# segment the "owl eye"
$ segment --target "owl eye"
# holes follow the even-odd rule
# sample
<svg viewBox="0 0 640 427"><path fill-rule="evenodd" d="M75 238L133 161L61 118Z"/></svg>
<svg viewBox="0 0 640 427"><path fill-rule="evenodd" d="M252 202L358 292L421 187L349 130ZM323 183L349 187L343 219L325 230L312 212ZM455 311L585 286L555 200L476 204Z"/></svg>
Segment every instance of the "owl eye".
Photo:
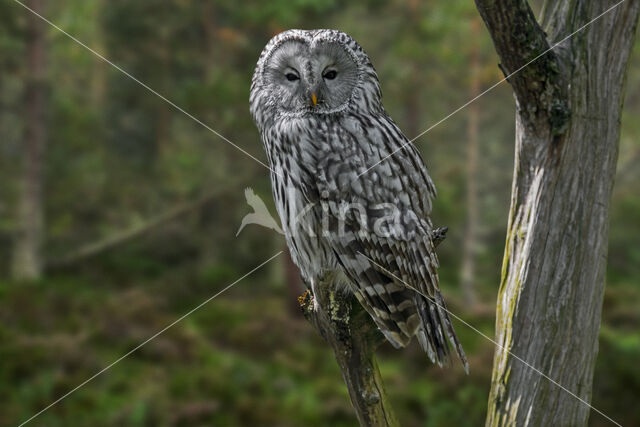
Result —
<svg viewBox="0 0 640 427"><path fill-rule="evenodd" d="M285 77L286 77L288 81L294 81L299 80L299 77L295 74L291 72L287 73L286 73Z"/></svg>
<svg viewBox="0 0 640 427"><path fill-rule="evenodd" d="M337 74L337 71L333 70L330 70L323 74L323 77L328 80L332 80L336 78Z"/></svg>

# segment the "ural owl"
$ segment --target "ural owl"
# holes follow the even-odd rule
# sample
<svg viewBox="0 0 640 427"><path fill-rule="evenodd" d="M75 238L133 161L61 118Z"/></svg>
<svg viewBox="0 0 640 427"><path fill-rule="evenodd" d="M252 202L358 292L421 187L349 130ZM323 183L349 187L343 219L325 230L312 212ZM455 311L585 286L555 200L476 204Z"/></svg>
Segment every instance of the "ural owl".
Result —
<svg viewBox="0 0 640 427"><path fill-rule="evenodd" d="M345 278L347 292L352 292L386 337L396 348L406 346L414 335L433 361L441 365L449 361L451 341L466 370L468 366L464 353L451 324L439 287L437 272L438 262L432 241L434 230L429 216L435 189L421 156L386 112L381 102L381 90L377 75L368 56L357 42L347 34L334 30L290 30L279 34L269 41L260 56L252 81L250 97L250 111L260 132L270 164L273 194L293 260L313 290L326 274L337 274Z"/></svg>

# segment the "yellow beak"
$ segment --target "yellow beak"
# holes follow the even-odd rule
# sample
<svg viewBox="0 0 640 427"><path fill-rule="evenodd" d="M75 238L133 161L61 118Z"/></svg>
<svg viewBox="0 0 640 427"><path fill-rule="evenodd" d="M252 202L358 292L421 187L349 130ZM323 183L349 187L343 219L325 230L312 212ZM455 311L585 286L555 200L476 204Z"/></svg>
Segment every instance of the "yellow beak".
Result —
<svg viewBox="0 0 640 427"><path fill-rule="evenodd" d="M317 97L315 93L312 93L311 98L313 105L314 106L318 105L317 104Z"/></svg>

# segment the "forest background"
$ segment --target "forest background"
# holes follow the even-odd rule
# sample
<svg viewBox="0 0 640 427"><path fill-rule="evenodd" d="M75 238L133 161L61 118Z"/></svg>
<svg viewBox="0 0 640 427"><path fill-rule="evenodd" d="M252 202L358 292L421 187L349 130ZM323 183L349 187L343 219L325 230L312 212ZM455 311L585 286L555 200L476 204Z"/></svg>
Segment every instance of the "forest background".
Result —
<svg viewBox="0 0 640 427"><path fill-rule="evenodd" d="M274 213L267 169L46 23L39 21L44 49L34 71L31 13L12 0L0 4L0 425L17 425L285 247L281 234L250 224L236 237L243 216L253 210L246 204L244 188L251 187ZM188 0L71 0L43 3L42 15L262 161L267 161L248 111L248 87L259 52L273 35L288 28L338 28L362 43L379 73L385 107L410 139L503 78L492 43L472 2L461 0L434 2L369 0L361 2L298 0L197 2ZM302 317L295 298L303 292L296 271L287 257L281 255L35 419L37 425L354 425L356 421L340 373L329 348ZM439 248L441 284L451 311L493 337L496 299L504 246L514 154L514 99L506 81L416 140L438 189L433 216L436 225L450 227L447 239ZM636 187L640 174L640 45L636 43L629 67L616 181L612 201L607 281L592 404L624 425L640 424L640 193ZM454 324L469 356L472 373L467 377L459 366L441 369L432 365L416 344L401 352L385 345L378 356L389 396L403 426L476 426L484 423L494 347L492 343L454 319ZM20 210L34 97L28 96L35 83L42 89L44 112L37 122L45 138L41 170L43 226L37 237L43 246L35 280L25 280L16 252L22 240ZM605 425L606 419L592 415L590 425Z"/></svg>

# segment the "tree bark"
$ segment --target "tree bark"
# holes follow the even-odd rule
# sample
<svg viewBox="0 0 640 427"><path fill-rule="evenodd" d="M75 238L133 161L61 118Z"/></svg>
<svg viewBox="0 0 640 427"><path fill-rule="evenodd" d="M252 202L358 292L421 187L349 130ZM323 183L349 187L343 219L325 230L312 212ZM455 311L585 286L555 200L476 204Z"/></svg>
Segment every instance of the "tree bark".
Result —
<svg viewBox="0 0 640 427"><path fill-rule="evenodd" d="M640 9L640 0L627 0L560 45L508 79L514 91L516 102L516 153L511 204L497 310L496 340L500 346L495 353L487 419L487 426L586 425L589 414L593 372L597 351L606 264L609 206L617 156L624 80ZM537 22L525 0L476 0L477 7L490 32L506 75L513 72L615 4L611 2L580 0L556 0L546 2L542 14L542 27ZM580 398L582 402L517 359L521 358Z"/></svg>
<svg viewBox="0 0 640 427"><path fill-rule="evenodd" d="M329 276L316 289L318 294L311 296L309 290L299 299L305 316L333 348L335 357L340 368L359 422L361 426L399 426L397 420L387 398L375 355L375 349L384 339L368 314L351 295L337 292L333 278ZM316 302L318 307L314 309Z"/></svg>
<svg viewBox="0 0 640 427"><path fill-rule="evenodd" d="M315 289L319 294L313 295L308 291L298 299L304 315L333 349L336 360L340 368L359 422L363 426L399 426L398 422L386 394L375 356L375 350L385 339L371 318L350 293L337 291L341 287L336 285L334 276L328 274ZM434 231L434 246L440 244L445 238L448 228L444 227Z"/></svg>
<svg viewBox="0 0 640 427"><path fill-rule="evenodd" d="M45 105L46 101L46 69L45 36L43 23L33 14L29 14L27 18L28 23L27 34L27 67L25 91L26 123L23 150L24 156L20 182L17 218L17 226L12 256L12 278L19 280L36 280L42 276L42 246L44 238L43 173L44 154L46 143ZM43 13L43 0L31 0L27 5L38 14Z"/></svg>

